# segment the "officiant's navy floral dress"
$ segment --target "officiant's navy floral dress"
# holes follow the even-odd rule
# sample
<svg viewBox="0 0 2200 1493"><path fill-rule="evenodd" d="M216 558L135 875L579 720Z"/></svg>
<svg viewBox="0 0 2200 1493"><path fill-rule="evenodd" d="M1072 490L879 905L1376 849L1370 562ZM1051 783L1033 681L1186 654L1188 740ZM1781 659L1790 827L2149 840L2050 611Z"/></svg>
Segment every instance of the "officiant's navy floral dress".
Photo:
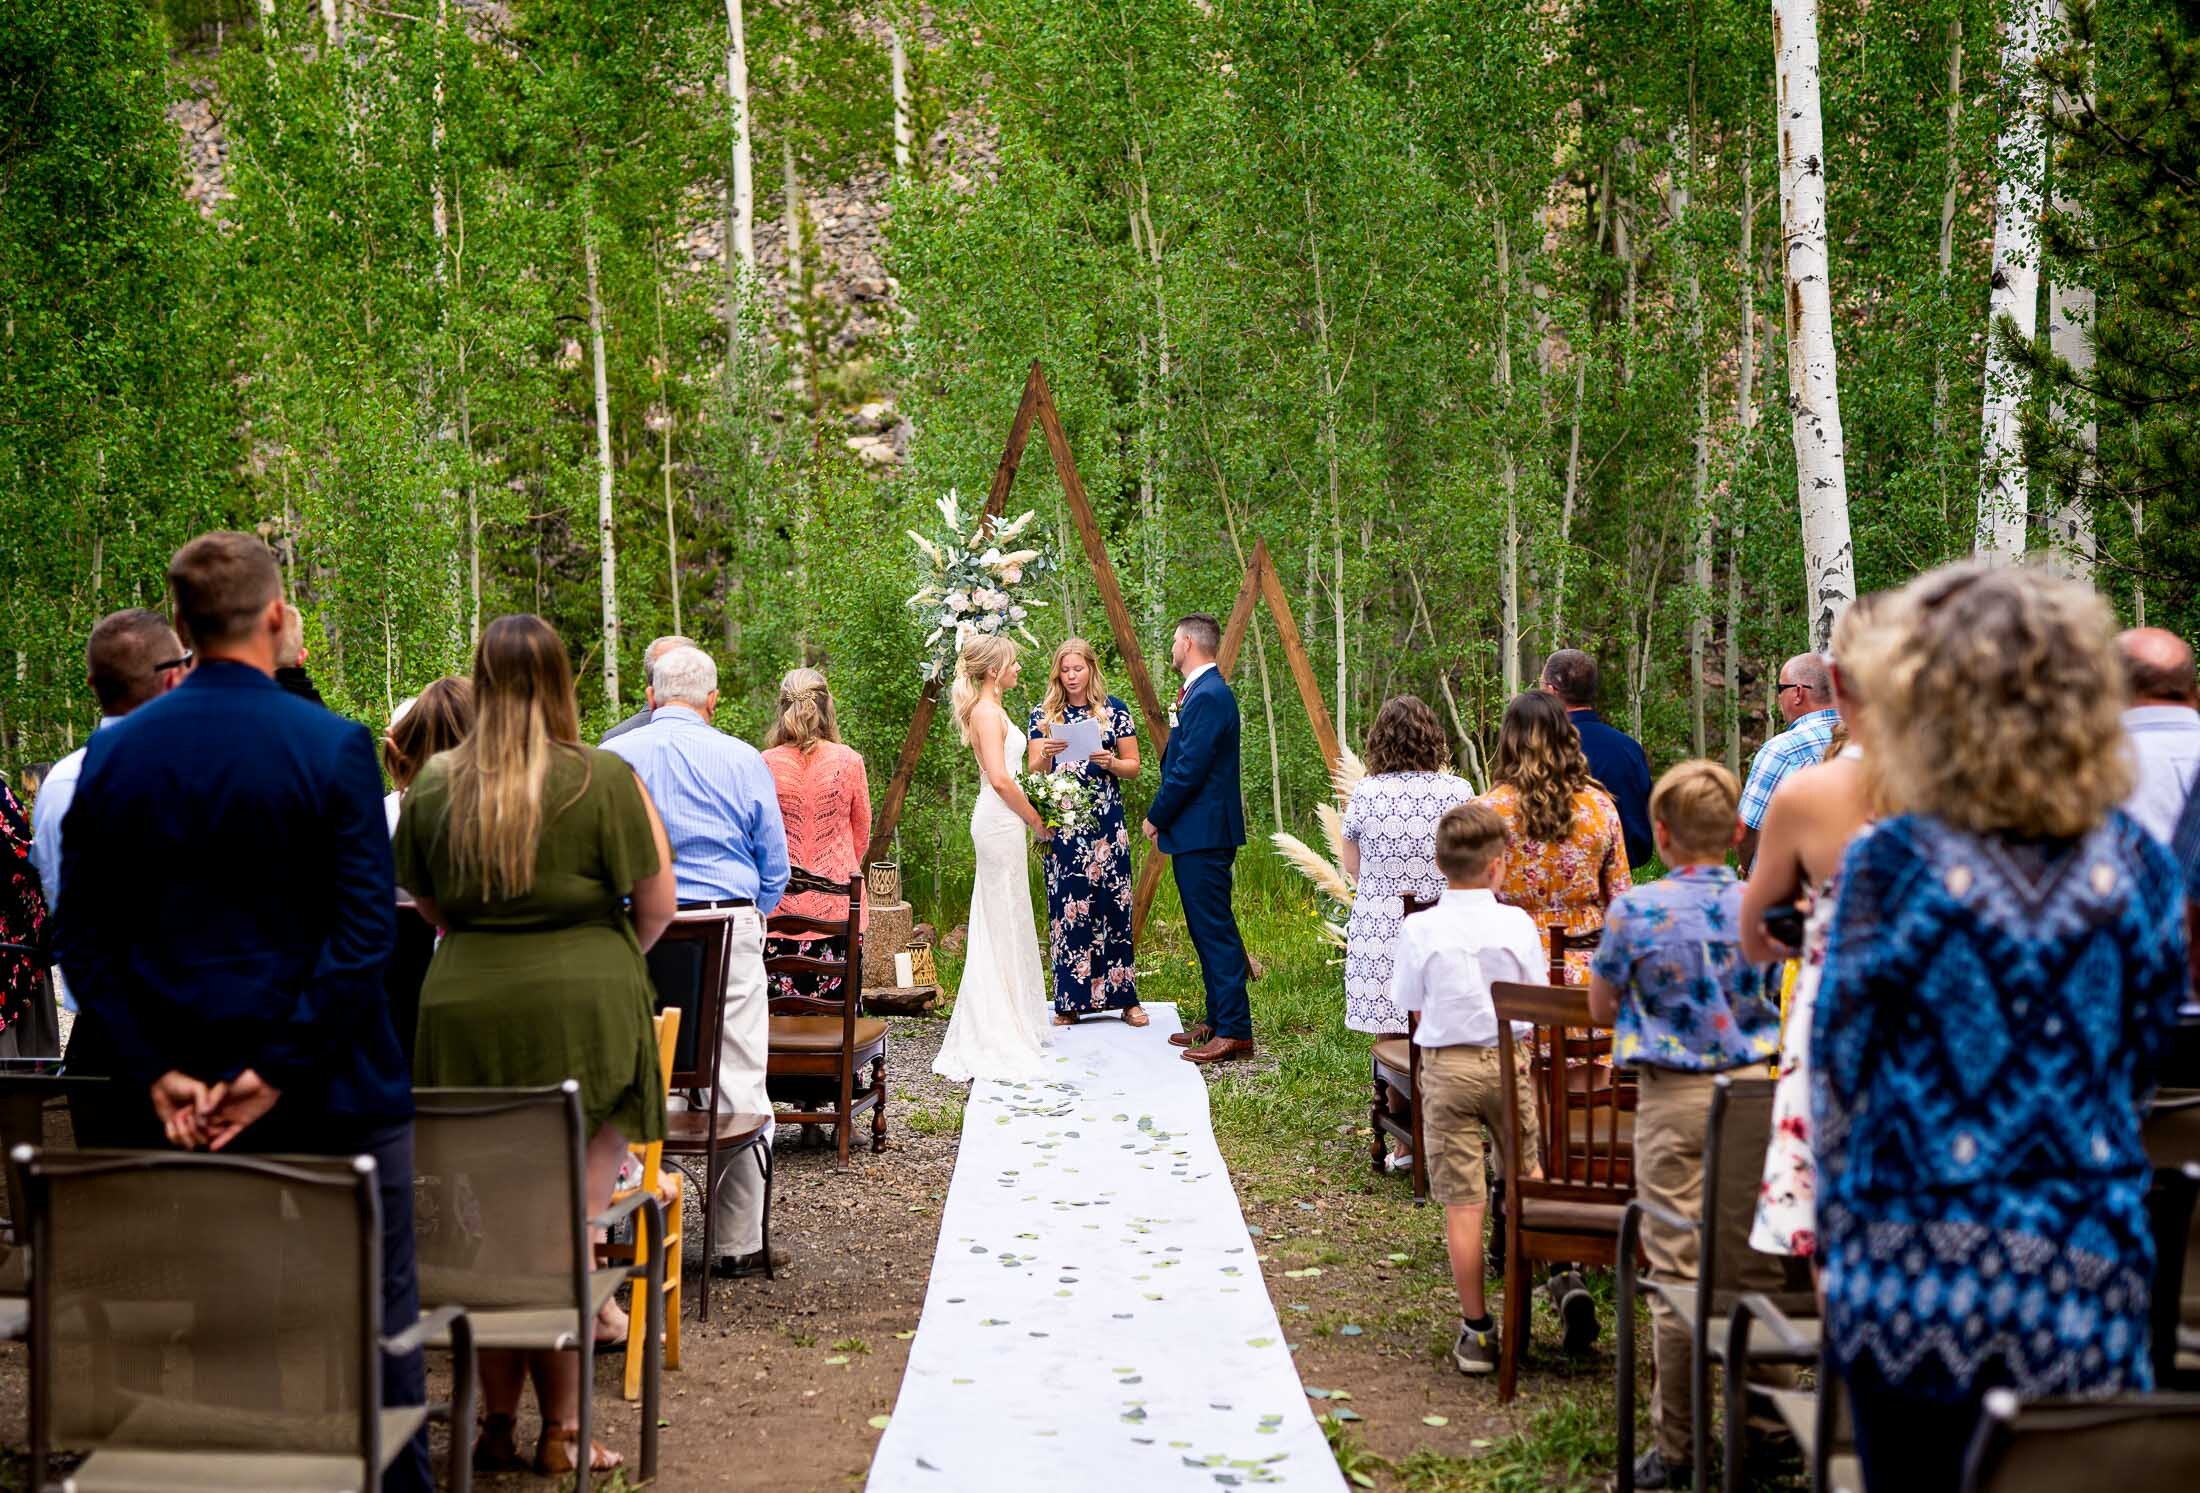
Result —
<svg viewBox="0 0 2200 1493"><path fill-rule="evenodd" d="M1129 840L1120 781L1090 764L1060 770L1080 772L1096 785L1099 811L1095 826L1083 835L1057 835L1047 843L1045 866L1055 1012L1066 1017L1138 1006L1132 938L1132 883ZM1086 706L1065 705L1064 722L1098 718L1104 748L1115 750L1119 742L1136 737L1135 721L1123 702L1110 695L1097 715ZM1045 739L1049 728L1039 708L1032 709L1027 727L1030 740Z"/></svg>

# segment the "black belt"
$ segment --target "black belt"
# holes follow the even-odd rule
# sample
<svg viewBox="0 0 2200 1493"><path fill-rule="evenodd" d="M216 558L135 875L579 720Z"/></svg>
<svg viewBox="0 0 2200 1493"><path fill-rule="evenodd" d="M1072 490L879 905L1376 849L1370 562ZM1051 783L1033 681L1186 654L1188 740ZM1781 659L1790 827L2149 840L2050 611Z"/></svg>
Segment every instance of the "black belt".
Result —
<svg viewBox="0 0 2200 1493"><path fill-rule="evenodd" d="M752 898L730 898L726 899L699 901L682 901L677 904L679 910L700 910L753 909L756 905Z"/></svg>

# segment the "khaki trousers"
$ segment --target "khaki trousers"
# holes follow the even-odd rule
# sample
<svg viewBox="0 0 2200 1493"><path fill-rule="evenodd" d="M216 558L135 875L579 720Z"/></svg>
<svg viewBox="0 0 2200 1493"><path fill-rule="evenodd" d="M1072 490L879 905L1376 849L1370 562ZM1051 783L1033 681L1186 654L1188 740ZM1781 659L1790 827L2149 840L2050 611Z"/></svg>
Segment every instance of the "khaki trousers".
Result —
<svg viewBox="0 0 2200 1493"><path fill-rule="evenodd" d="M1704 1156L1715 1075L1639 1066L1634 1149L1635 1185L1639 1197L1683 1217L1702 1218ZM1655 1444L1669 1466L1692 1465L1691 1335L1685 1321L1661 1296L1650 1296L1655 1383L1652 1416ZM1692 1283L1698 1279L1699 1254L1696 1235L1644 1217L1642 1239L1652 1278L1663 1282ZM1745 1249L1739 1279L1743 1288L1777 1293L1785 1286L1782 1262L1756 1253ZM1751 1382L1784 1387L1795 1382L1792 1366L1759 1364L1751 1370Z"/></svg>
<svg viewBox="0 0 2200 1493"><path fill-rule="evenodd" d="M755 909L737 909L731 913L729 972L723 1002L719 1090L714 1097L717 1113L772 1114L765 1078L769 1037L768 995L763 956L764 922ZM714 1200L713 1247L722 1256L750 1256L762 1249L764 1183L755 1155L744 1153L726 1162Z"/></svg>

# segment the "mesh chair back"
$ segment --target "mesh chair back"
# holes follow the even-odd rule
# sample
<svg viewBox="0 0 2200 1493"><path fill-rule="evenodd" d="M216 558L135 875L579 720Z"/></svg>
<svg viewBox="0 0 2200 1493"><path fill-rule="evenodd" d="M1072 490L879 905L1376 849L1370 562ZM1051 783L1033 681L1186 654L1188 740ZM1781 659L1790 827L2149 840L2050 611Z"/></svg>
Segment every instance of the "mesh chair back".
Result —
<svg viewBox="0 0 2200 1493"><path fill-rule="evenodd" d="M128 1447L181 1451L372 1455L377 1433L380 1231L373 1169L361 1160L286 1160L182 1154L31 1153L24 1162L38 1267L32 1277L33 1396L43 1404L44 1443L79 1448Z"/></svg>
<svg viewBox="0 0 2200 1493"><path fill-rule="evenodd" d="M1964 1485L1968 1493L2061 1493L2074 1488L2188 1489L2200 1486L2200 1395L2132 1395L2104 1401L2040 1401L2020 1407L2014 1394L1998 1389L1989 1393L1978 1436L1971 1449Z"/></svg>
<svg viewBox="0 0 2200 1493"><path fill-rule="evenodd" d="M731 911L726 909L693 909L679 913L646 957L658 1011L678 1010L679 1024L668 1081L673 1090L715 1088L723 1019L724 993L729 972Z"/></svg>
<svg viewBox="0 0 2200 1493"><path fill-rule="evenodd" d="M1775 1080L1722 1075L1715 1086L1706 1134L1704 1216L1707 1225L1701 1267L1712 1293L1713 1315L1723 1315L1742 1291L1764 1289L1744 1284L1744 1273L1757 1266L1752 1278L1762 1281L1762 1264L1774 1261L1788 1278L1788 1290L1810 1291L1807 1275L1797 1279L1798 1261L1786 1256L1766 1256L1750 1247L1749 1238L1762 1181L1764 1159L1771 1131Z"/></svg>
<svg viewBox="0 0 2200 1493"><path fill-rule="evenodd" d="M2200 1090L2165 1090L2158 1093L2143 1124L2143 1139L2151 1164L2160 1169L2173 1169L2200 1162ZM2200 1327L2200 1212L2196 1212L2187 1231L2179 1321L2188 1327Z"/></svg>
<svg viewBox="0 0 2200 1493"><path fill-rule="evenodd" d="M582 1118L579 1085L569 1080L554 1087L524 1090L416 1089L414 1224L422 1309L456 1303L474 1311L572 1309L576 1300L587 1300L588 1258Z"/></svg>

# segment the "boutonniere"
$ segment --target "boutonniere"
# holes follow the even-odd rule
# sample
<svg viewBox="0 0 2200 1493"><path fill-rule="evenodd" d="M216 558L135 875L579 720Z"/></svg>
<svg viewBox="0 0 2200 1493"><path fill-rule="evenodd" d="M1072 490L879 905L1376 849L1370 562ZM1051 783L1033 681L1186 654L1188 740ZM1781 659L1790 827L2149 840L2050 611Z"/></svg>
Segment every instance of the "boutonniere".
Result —
<svg viewBox="0 0 2200 1493"><path fill-rule="evenodd" d="M1172 706L1168 712L1168 725L1172 731L1178 728L1180 724L1180 718L1178 709Z"/></svg>

